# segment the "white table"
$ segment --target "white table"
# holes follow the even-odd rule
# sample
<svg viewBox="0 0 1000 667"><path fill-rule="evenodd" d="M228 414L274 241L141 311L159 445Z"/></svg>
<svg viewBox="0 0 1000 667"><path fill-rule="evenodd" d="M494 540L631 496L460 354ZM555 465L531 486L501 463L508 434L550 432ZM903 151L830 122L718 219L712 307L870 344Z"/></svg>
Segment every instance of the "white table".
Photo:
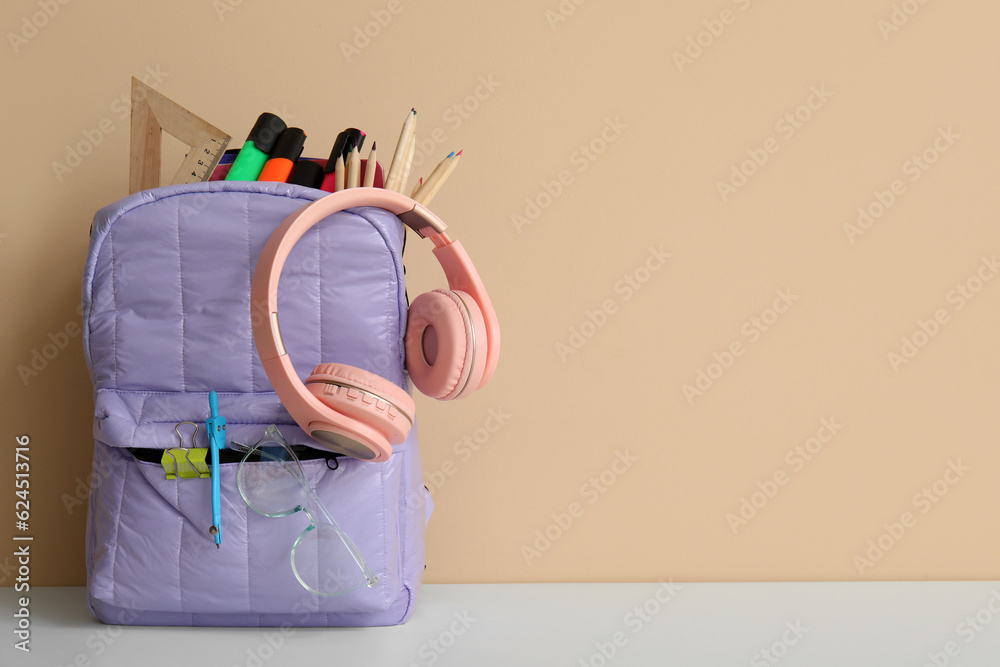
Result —
<svg viewBox="0 0 1000 667"><path fill-rule="evenodd" d="M603 667L631 665L736 665L921 667L926 665L965 667L1000 667L1000 582L869 582L861 583L746 583L536 584L426 585L413 618L406 625L388 628L322 629L206 628L121 627L100 625L87 611L82 587L35 588L31 592L31 654L14 649L13 620L16 593L10 588L2 589L4 628L0 665L81 666L269 667L326 665L417 666L557 665Z"/></svg>

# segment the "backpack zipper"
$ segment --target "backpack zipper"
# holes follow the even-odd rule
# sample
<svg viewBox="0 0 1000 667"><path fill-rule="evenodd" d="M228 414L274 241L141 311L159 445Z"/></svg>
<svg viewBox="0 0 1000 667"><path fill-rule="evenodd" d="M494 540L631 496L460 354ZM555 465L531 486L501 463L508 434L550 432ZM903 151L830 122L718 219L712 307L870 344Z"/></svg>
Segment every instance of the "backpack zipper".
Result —
<svg viewBox="0 0 1000 667"><path fill-rule="evenodd" d="M293 451L300 461L320 459L326 459L327 467L333 470L338 468L340 454L320 450L303 445L290 445ZM129 447L127 449L137 460L152 463L160 463L166 449ZM222 449L220 453L220 464L241 462L245 456L244 452L233 449ZM260 456L251 456L248 461L260 461Z"/></svg>

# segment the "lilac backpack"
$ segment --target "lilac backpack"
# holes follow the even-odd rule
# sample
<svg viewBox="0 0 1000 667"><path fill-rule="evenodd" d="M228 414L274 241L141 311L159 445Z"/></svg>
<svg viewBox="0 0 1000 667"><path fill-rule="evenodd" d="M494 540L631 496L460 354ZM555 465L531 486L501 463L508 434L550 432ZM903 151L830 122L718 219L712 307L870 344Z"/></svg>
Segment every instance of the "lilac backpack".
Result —
<svg viewBox="0 0 1000 667"><path fill-rule="evenodd" d="M291 213L326 193L314 189L277 183L215 181L145 190L101 209L95 216L83 282L83 340L95 401L93 479L87 518L86 564L89 609L100 621L116 624L209 626L372 626L404 623L413 612L424 570L424 530L432 508L423 481L416 427L386 463L368 463L318 450L302 450L302 468L319 497L362 552L379 583L334 598L312 595L297 582L290 564L291 545L309 522L303 511L281 518L265 517L248 508L237 489L236 474L242 455L226 452L221 461L222 544L218 549L208 530L212 524L210 479L167 479L161 459L164 450L178 446L177 423L200 423L194 447L209 447L203 424L209 415L209 391L218 392L220 413L228 420L228 439L253 445L273 423L292 446L313 442L290 418L273 391L255 350L250 321L250 285L259 253L275 228ZM279 288L283 338L301 378L320 362L342 362L374 372L408 390L403 343L407 306L402 261L405 230L396 216L378 208L357 208L332 215L306 233L290 254ZM180 431L189 440L192 427Z"/></svg>

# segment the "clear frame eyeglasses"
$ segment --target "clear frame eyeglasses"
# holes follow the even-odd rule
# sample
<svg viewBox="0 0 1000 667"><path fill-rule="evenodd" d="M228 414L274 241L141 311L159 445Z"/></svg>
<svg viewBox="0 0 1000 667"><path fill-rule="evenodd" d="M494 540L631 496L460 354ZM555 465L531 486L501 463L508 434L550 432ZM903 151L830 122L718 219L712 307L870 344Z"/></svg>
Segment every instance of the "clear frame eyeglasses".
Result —
<svg viewBox="0 0 1000 667"><path fill-rule="evenodd" d="M372 588L378 581L353 541L341 528L309 484L299 459L273 423L255 445L249 446L233 442L234 447L246 453L240 464L237 477L239 491L250 509L269 517L284 517L303 510L311 522L293 543L290 556L293 573L304 588L314 594L322 596L339 596L362 587Z"/></svg>

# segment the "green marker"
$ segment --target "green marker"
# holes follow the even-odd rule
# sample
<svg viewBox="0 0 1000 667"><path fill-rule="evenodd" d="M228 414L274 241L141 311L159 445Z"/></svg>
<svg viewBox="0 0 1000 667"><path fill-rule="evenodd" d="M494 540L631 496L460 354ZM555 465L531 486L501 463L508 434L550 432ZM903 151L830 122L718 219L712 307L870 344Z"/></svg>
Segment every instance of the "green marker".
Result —
<svg viewBox="0 0 1000 667"><path fill-rule="evenodd" d="M259 175L268 159L268 154L273 147L278 137L286 128L285 122L276 115L264 112L260 115L257 120L224 180L243 181L256 181Z"/></svg>

